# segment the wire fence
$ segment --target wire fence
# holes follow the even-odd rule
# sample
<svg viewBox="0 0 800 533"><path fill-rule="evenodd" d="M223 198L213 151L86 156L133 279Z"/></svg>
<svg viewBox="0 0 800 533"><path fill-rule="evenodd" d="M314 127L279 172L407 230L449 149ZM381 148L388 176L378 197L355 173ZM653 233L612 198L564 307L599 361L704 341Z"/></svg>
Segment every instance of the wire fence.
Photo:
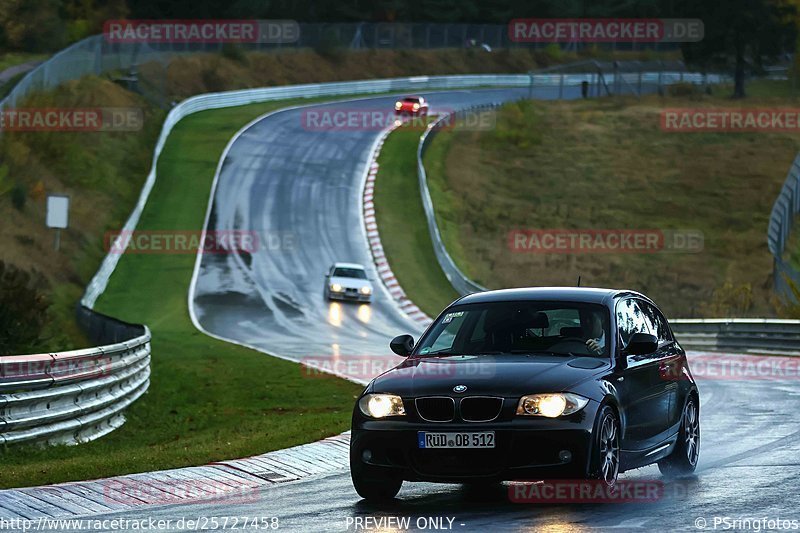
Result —
<svg viewBox="0 0 800 533"><path fill-rule="evenodd" d="M425 49L474 47L486 50L517 48L542 49L555 46L554 55L564 50L576 52L587 46L592 46L594 51L636 51L651 50L656 52L677 50L678 43L637 42L617 43L564 43L555 45L544 43L520 43L509 39L507 25L498 24L382 23L345 23L337 24L305 23L299 25L298 39L288 42L267 42L237 43L235 46L247 51L282 51L312 48L322 52L340 49ZM166 66L175 56L196 53L222 53L229 44L221 42L178 42L160 43L148 42L130 43L112 42L103 35L96 35L78 42L59 52L28 73L0 103L0 109L12 108L32 91L45 90L90 74L96 75L119 70L121 79L129 72L133 78L136 67L145 63L158 62Z"/></svg>

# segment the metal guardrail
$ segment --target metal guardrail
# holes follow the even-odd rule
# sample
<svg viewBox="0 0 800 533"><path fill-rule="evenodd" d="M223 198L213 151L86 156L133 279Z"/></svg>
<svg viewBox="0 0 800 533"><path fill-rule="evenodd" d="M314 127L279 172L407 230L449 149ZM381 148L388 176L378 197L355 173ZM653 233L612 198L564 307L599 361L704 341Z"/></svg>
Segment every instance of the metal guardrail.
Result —
<svg viewBox="0 0 800 533"><path fill-rule="evenodd" d="M123 411L146 391L149 385L150 367L150 332L146 327L128 324L81 307L78 310L78 320L89 332L93 339L126 339L87 349L45 354L0 356L0 445L28 442L44 442L52 444L76 444L96 439L121 426L125 421Z"/></svg>
<svg viewBox="0 0 800 533"><path fill-rule="evenodd" d="M703 351L725 351L739 353L752 353L800 356L800 320L764 319L675 319L670 321L674 332L681 345L690 350ZM486 290L483 286L471 280L462 273L446 250L436 221L434 209L427 182L427 177L423 162L424 153L437 132L454 117L461 113L496 107L498 104L462 109L441 117L432 123L421 136L417 152L417 163L420 192L436 257L445 275L458 293L463 295ZM800 155L798 157L793 168L800 169ZM792 194L800 194L800 189L794 188Z"/></svg>
<svg viewBox="0 0 800 533"><path fill-rule="evenodd" d="M725 351L739 353L752 353L800 356L800 320L766 319L677 319L669 321L678 340L684 348L701 351Z"/></svg>
<svg viewBox="0 0 800 533"><path fill-rule="evenodd" d="M601 95L600 84L606 87L606 94L618 94L626 92L621 87L631 84L623 77L630 75L635 76L636 89L632 93L640 95L648 91L656 91L666 85L678 83L705 84L723 82L729 78L723 75L686 72L683 62L600 62L592 60L565 65L561 65L529 73L530 83L530 97L534 87L549 87L556 91L552 96L560 98L564 96L564 88L577 86L586 82L597 88L592 95L597 96ZM496 107L501 104L463 108L442 116L432 123L421 136L417 151L417 170L421 197L434 250L438 262L448 280L457 292L462 295L485 290L483 286L473 281L463 274L447 251L436 221L435 212L427 181L427 176L423 161L424 153L438 131L452 119L456 120L461 114ZM609 86L613 86L616 93L611 90ZM655 69L650 71L644 69Z"/></svg>
<svg viewBox="0 0 800 533"><path fill-rule="evenodd" d="M295 42L277 43L237 43L244 50L264 52L308 48L334 51L338 48L360 49L461 48L478 48L480 53L485 53L480 47L486 44L490 49L503 48L545 48L549 43L520 43L509 40L507 24L413 23L299 23L299 37ZM93 35L73 44L57 53L27 74L0 103L2 109L15 106L24 96L35 90L44 90L90 74L98 75L115 70L126 71L149 62L157 62L164 65L164 77L169 62L173 57L195 53L221 53L226 45L220 42L194 43L111 43L102 35ZM595 43L590 46L603 49L624 51L645 50L678 50L680 43ZM564 43L560 48L573 50L583 47L577 43Z"/></svg>
<svg viewBox="0 0 800 533"><path fill-rule="evenodd" d="M7 444L34 441L57 443L80 443L100 437L124 423L123 410L148 390L150 374L150 334L146 327L128 324L94 312L92 308L118 264L121 254L109 253L85 291L78 313L78 320L100 347L60 353L0 357L0 443ZM429 76L320 84L311 84L207 94L187 99L173 108L166 118L154 151L153 164L136 205L123 228L122 235L135 229L156 179L156 162L174 126L183 118L195 112L273 100L343 95L479 87L527 87L534 83L550 85L556 78L531 79L530 75L473 75L469 76ZM559 77L558 83L580 84L586 76L573 73ZM67 49L56 57L69 56L76 51Z"/></svg>
<svg viewBox="0 0 800 533"><path fill-rule="evenodd" d="M438 131L458 115L458 111L439 116L433 123L432 122L421 136L417 150L417 172L422 202L435 255L442 271L457 293L464 295L487 290L485 287L473 281L461 272L448 252L441 236L436 219L435 211L428 186L427 175L423 161L425 152ZM493 109L500 104L491 104L489 105L468 108L475 111Z"/></svg>
<svg viewBox="0 0 800 533"><path fill-rule="evenodd" d="M792 301L794 297L789 282L794 283L796 287L800 288L800 273L791 265L784 261L783 256L795 219L800 213L800 154L798 154L792 164L780 193L773 206L770 217L767 236L768 247L774 258L774 283L775 291L785 299Z"/></svg>
<svg viewBox="0 0 800 533"><path fill-rule="evenodd" d="M430 90L464 89L487 87L512 87L526 88L531 86L531 76L527 74L492 74L488 75L427 76L283 86L206 94L188 98L171 109L165 120L154 151L153 164L144 185L137 204L120 233L124 236L135 229L156 179L156 162L173 127L184 117L200 111L285 99L401 92L416 92ZM109 253L87 288L81 303L89 308L93 307L98 297L104 290L122 254ZM537 86L558 86L562 77L554 75L550 78L537 76L533 78ZM677 79L688 73L660 72L644 74L650 79L657 79L661 75L664 80ZM586 79L587 74L571 73L565 75L566 85L579 85ZM698 76L697 83L707 78Z"/></svg>

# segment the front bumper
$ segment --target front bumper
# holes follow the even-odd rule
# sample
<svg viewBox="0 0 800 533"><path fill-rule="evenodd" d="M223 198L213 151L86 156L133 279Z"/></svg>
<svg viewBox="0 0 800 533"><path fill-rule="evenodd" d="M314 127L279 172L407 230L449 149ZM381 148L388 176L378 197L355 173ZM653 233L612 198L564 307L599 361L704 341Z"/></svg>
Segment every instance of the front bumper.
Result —
<svg viewBox="0 0 800 533"><path fill-rule="evenodd" d="M390 420L355 419L351 437L351 464L390 471L408 481L453 482L580 478L585 478L591 449L593 425L598 404L592 401L582 411L571 416L557 419L547 419L515 417L511 419L485 423L432 423ZM454 432L495 431L496 446L492 449L419 449L417 431ZM567 450L571 458L564 460L559 454Z"/></svg>
<svg viewBox="0 0 800 533"><path fill-rule="evenodd" d="M366 303L371 301L372 294L365 295L359 292L335 292L328 290L328 297L330 300L349 301L364 302Z"/></svg>
<svg viewBox="0 0 800 533"><path fill-rule="evenodd" d="M395 109L395 116L419 116L426 115L429 110L426 108L421 108L415 112L411 109L404 109Z"/></svg>

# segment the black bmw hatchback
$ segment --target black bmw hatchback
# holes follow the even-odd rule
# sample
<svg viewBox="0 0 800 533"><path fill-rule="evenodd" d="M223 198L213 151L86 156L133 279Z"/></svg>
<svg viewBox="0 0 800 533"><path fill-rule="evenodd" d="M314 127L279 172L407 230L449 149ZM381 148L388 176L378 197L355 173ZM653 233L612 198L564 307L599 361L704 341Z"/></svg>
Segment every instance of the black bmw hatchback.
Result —
<svg viewBox="0 0 800 533"><path fill-rule="evenodd" d="M406 358L399 366L373 379L359 398L353 411L350 459L352 481L358 494L368 500L392 499L406 480L453 483L494 483L506 480L557 479L591 479L614 485L620 472L656 463L665 475L683 475L695 470L699 453L699 394L684 353L659 308L647 297L632 291L585 288L528 288L482 292L463 297L446 308L416 343L410 335L397 336L390 344L392 351Z"/></svg>

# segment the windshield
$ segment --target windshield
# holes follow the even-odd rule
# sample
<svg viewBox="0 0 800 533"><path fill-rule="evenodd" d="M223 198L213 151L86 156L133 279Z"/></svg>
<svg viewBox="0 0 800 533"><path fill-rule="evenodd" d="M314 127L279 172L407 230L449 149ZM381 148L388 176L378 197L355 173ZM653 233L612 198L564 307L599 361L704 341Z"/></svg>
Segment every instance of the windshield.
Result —
<svg viewBox="0 0 800 533"><path fill-rule="evenodd" d="M492 303L457 306L440 316L415 351L416 355L454 354L461 355L529 353L553 353L558 355L609 356L609 317L607 309L599 305L567 302L494 302Z"/></svg>
<svg viewBox="0 0 800 533"><path fill-rule="evenodd" d="M337 277L348 278L367 279L366 273L363 269L352 268L336 267L332 276Z"/></svg>

